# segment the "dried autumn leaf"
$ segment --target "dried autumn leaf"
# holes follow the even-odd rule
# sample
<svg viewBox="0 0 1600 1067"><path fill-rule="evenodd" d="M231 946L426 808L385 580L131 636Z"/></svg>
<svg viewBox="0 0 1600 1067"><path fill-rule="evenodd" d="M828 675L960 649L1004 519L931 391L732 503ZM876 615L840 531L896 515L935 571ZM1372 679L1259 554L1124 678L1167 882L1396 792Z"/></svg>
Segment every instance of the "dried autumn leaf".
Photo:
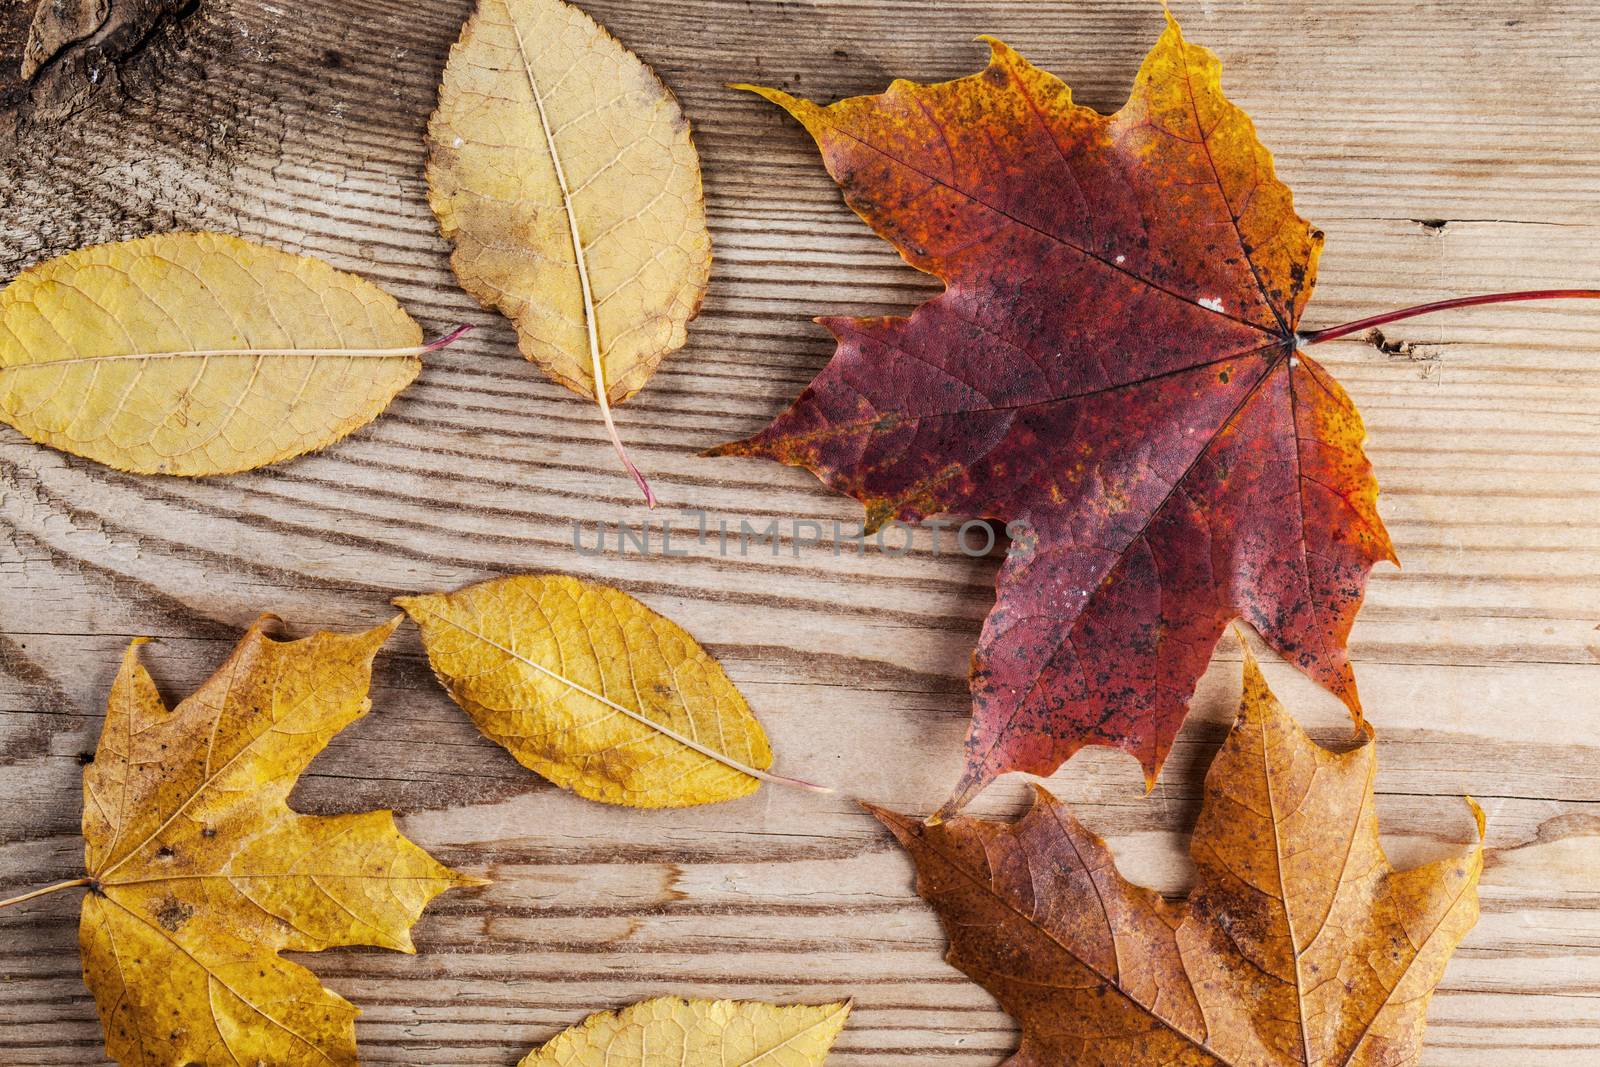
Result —
<svg viewBox="0 0 1600 1067"><path fill-rule="evenodd" d="M1041 787L1030 810L1012 825L964 817L936 826L874 808L916 861L919 893L936 909L951 941L948 960L994 994L1024 1030L1013 1067L1319 1065L1398 1067L1419 1060L1428 1001L1454 949L1478 917L1476 887L1482 864L1483 813L1470 799L1481 842L1465 854L1403 872L1391 868L1380 846L1373 796L1374 743L1340 755L1316 746L1272 695L1247 649L1240 714L1206 777L1203 805L1191 844L1198 882L1185 902L1175 904L1118 876L1107 846Z"/></svg>
<svg viewBox="0 0 1600 1067"><path fill-rule="evenodd" d="M26 270L0 293L0 420L44 444L130 472L196 476L244 471L322 448L374 419L421 370L422 332L392 298L372 284L323 263L217 233L171 233L76 251Z"/></svg>
<svg viewBox="0 0 1600 1067"><path fill-rule="evenodd" d="M665 356L685 344L687 324L698 312L708 281L711 256L698 163L687 121L670 92L651 69L578 9L560 0L482 0L450 54L429 128L430 156L427 171L432 208L454 249L452 264L465 290L513 320L523 354L571 391L596 399L619 457L652 503L650 489L624 452L609 410L642 387Z"/></svg>
<svg viewBox="0 0 1600 1067"><path fill-rule="evenodd" d="M852 1006L845 1002L813 1006L780 1005L726 1000L684 1000L672 996L639 1002L619 1012L598 1013L566 1031L523 1059L518 1067L755 1067L821 1067Z"/></svg>
<svg viewBox="0 0 1600 1067"><path fill-rule="evenodd" d="M947 290L905 319L827 319L838 353L792 407L756 437L716 450L799 464L865 504L870 526L947 512L1020 523L1028 531L1009 553L972 665L974 705L965 772L946 813L1008 769L1048 774L1086 743L1118 747L1136 756L1153 782L1224 625L1241 615L1296 666L1360 711L1345 644L1371 565L1394 556L1378 512L1360 417L1341 387L1300 349L1296 327L1311 290L1323 235L1298 216L1247 116L1222 96L1217 57L1188 43L1172 19L1143 65L1128 104L1110 117L1073 104L1067 86L992 38L990 67L976 76L932 86L898 81L885 93L820 107L774 89L755 89L804 123L851 206L913 266L942 278Z"/></svg>
<svg viewBox="0 0 1600 1067"><path fill-rule="evenodd" d="M558 575L504 577L453 592L396 598L395 602L417 622L434 674L482 732L540 775L591 800L646 808L689 806L732 799L754 792L764 780L829 791L767 772L773 756L762 728L721 666L683 629L619 589Z"/></svg>
<svg viewBox="0 0 1600 1067"><path fill-rule="evenodd" d="M169 713L132 643L114 683L95 760L85 769L83 829L90 894L83 904L80 931L84 976L102 1015L108 1053L120 1063L145 1067L355 1064L354 1007L279 953L358 944L414 952L409 931L430 899L449 888L482 883L445 868L400 834L389 811L319 817L293 812L286 800L300 774L336 733L367 712L372 659L400 619L354 635L320 633L302 640L279 643L254 626L215 675Z"/></svg>

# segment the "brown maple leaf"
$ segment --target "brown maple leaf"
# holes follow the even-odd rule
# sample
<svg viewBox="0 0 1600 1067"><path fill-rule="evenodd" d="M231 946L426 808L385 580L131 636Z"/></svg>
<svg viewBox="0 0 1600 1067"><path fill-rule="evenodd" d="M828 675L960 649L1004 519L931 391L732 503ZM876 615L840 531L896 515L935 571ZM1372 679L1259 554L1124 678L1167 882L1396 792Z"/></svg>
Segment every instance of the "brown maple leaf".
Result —
<svg viewBox="0 0 1600 1067"><path fill-rule="evenodd" d="M1297 667L1339 696L1359 720L1360 703L1344 645L1373 563L1395 557L1380 517L1360 417L1339 384L1305 354L1297 325L1311 291L1323 235L1298 216L1246 114L1223 98L1217 57L1186 41L1170 16L1123 109L1108 117L1072 103L1069 87L996 40L983 73L935 86L896 81L887 92L821 107L773 89L756 89L804 123L851 207L914 266L942 278L947 289L908 318L822 319L839 341L835 357L791 408L756 437L715 450L799 464L866 505L869 527L947 512L1022 524L1028 532L1011 549L972 664L974 707L965 774L946 812L1008 769L1048 774L1084 744L1112 745L1136 756L1153 782L1223 627L1242 616Z"/></svg>
<svg viewBox="0 0 1600 1067"><path fill-rule="evenodd" d="M1032 808L1012 825L964 817L937 826L873 808L910 853L918 869L918 891L937 911L951 941L948 960L990 991L1023 1028L1022 1045L1007 1067L1234 1067L1398 1067L1418 1061L1428 1001L1455 947L1477 920L1483 814L1472 802L1481 842L1465 854L1400 873L1391 868L1381 849L1373 797L1374 745L1337 755L1314 744L1273 697L1247 650L1241 712L1205 779L1204 802L1191 844L1198 882L1186 901L1175 904L1120 877L1104 841L1082 827L1063 804L1039 788Z"/></svg>

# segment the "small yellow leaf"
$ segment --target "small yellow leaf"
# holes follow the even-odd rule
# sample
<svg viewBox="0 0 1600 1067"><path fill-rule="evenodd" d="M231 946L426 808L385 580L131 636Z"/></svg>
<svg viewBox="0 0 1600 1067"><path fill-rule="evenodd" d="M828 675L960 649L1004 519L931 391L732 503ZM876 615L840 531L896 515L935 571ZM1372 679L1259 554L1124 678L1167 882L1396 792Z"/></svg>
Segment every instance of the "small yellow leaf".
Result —
<svg viewBox="0 0 1600 1067"><path fill-rule="evenodd" d="M821 1067L851 1009L849 1001L807 1007L724 1000L684 1000L673 996L643 1001L616 1013L596 1013L523 1059L518 1067Z"/></svg>
<svg viewBox="0 0 1600 1067"><path fill-rule="evenodd" d="M483 732L530 769L586 798L638 807L679 807L732 799L755 791L773 759L764 732L722 667L680 627L619 590L558 575L504 577L452 593L403 597L394 601L418 623L433 671Z"/></svg>
<svg viewBox="0 0 1600 1067"><path fill-rule="evenodd" d="M711 258L698 162L685 115L652 70L578 9L560 0L482 0L450 54L430 128L429 201L454 251L452 263L464 289L513 320L523 354L568 389L598 400L620 454L608 407L641 389L666 354L681 347L706 290Z"/></svg>
<svg viewBox="0 0 1600 1067"><path fill-rule="evenodd" d="M449 888L482 883L442 866L399 833L389 811L316 817L290 810L286 800L300 774L336 733L367 712L372 660L399 618L354 636L322 633L295 642L276 642L255 625L219 671L170 713L138 658L139 639L129 648L113 687L95 761L85 769L83 829L90 889L79 923L84 976L101 1012L108 1053L121 1064L145 1067L356 1064L353 1006L278 952L367 944L412 953L409 931L430 899Z"/></svg>
<svg viewBox="0 0 1600 1067"><path fill-rule="evenodd" d="M326 446L375 418L420 371L421 331L390 295L325 263L217 233L174 233L83 249L30 268L0 292L0 418L35 441L127 471L194 476L248 470Z"/></svg>

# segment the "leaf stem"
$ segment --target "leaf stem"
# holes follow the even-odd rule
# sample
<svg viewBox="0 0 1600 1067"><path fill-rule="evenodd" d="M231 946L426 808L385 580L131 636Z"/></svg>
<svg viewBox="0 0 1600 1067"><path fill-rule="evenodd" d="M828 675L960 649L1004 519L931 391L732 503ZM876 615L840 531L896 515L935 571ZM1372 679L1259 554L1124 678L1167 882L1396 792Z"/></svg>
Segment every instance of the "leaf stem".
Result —
<svg viewBox="0 0 1600 1067"><path fill-rule="evenodd" d="M422 352L430 352L446 347L473 330L474 326L470 324L462 324L446 334L422 346Z"/></svg>
<svg viewBox="0 0 1600 1067"><path fill-rule="evenodd" d="M88 886L91 880L87 877L65 881L0 901L0 908L16 905L49 894L71 888Z"/></svg>
<svg viewBox="0 0 1600 1067"><path fill-rule="evenodd" d="M1301 348L1363 332L1389 323L1449 309L1503 303L1559 299L1600 299L1600 289L1546 289L1497 293L1449 299L1419 305L1360 319L1341 325L1317 331L1303 332L1298 335Z"/></svg>
<svg viewBox="0 0 1600 1067"><path fill-rule="evenodd" d="M603 421L615 451L625 470L629 473L644 496L648 508L654 509L657 505L657 500L650 485L630 457L616 428L607 396L603 368L597 353L593 359L593 370L596 386L596 394Z"/></svg>

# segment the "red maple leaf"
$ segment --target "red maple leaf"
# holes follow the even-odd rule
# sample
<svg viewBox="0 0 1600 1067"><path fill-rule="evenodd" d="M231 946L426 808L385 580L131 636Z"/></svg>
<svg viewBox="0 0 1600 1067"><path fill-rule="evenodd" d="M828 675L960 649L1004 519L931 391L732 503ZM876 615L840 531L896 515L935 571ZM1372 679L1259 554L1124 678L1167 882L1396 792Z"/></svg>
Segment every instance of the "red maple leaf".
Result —
<svg viewBox="0 0 1600 1067"><path fill-rule="evenodd" d="M850 206L915 267L943 279L947 289L906 318L822 319L839 340L835 357L790 409L757 436L715 451L799 464L866 505L869 528L946 512L1024 524L1028 532L1011 547L972 664L974 705L965 772L945 814L1009 769L1047 774L1088 743L1133 753L1153 783L1224 626L1241 616L1286 658L1361 714L1345 643L1372 564L1395 556L1380 517L1360 417L1339 384L1303 352L1297 325L1312 288L1323 235L1298 215L1247 115L1223 98L1217 57L1186 42L1170 15L1164 34L1144 62L1127 105L1109 117L1072 103L1069 88L995 39L986 71L935 86L896 81L887 92L821 107L774 89L756 89L806 126Z"/></svg>

